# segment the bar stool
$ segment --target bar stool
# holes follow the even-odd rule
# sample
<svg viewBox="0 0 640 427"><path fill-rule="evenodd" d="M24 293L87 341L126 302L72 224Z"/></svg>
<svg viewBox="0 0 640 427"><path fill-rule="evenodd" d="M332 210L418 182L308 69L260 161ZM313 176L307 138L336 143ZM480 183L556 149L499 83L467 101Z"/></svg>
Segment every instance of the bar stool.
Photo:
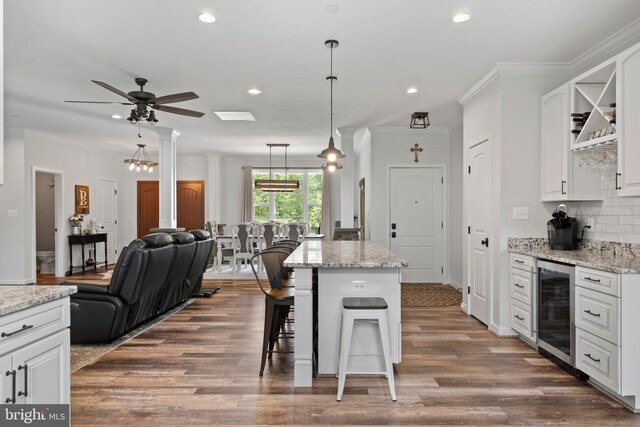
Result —
<svg viewBox="0 0 640 427"><path fill-rule="evenodd" d="M343 309L342 314L341 339L340 344L337 401L341 401L344 389L346 374L355 372L347 372L354 322L361 320L372 321L377 321L381 338L382 348L385 364L385 371L379 372L366 372L373 374L383 374L387 377L391 396L393 401L397 400L394 381L393 370L393 365L391 361L391 355L390 334L388 325L387 304L383 298L377 297L347 297L342 300Z"/></svg>

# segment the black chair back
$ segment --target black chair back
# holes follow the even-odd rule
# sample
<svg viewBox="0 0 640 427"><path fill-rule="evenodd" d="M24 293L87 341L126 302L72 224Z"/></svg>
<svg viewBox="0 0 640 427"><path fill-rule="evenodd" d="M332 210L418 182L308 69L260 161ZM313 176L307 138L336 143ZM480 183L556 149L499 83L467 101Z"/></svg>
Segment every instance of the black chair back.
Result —
<svg viewBox="0 0 640 427"><path fill-rule="evenodd" d="M183 300L189 298L200 291L202 284L202 280L203 274L207 267L209 258L213 249L216 247L214 238L212 240L210 233L204 230L191 230L190 232L195 238L196 248L193 260L183 283L183 291L182 298Z"/></svg>
<svg viewBox="0 0 640 427"><path fill-rule="evenodd" d="M271 289L279 289L283 288L283 280L284 278L282 272L284 261L290 255L289 251L272 248L254 255L251 260L251 267L261 289L264 293L268 295L253 262L259 256L261 260L268 278L269 285Z"/></svg>
<svg viewBox="0 0 640 427"><path fill-rule="evenodd" d="M191 233L183 232L178 232L171 235L175 247L175 251L172 263L164 286L160 295L158 311L162 312L178 304L182 299L184 291L183 286L184 279L193 262L196 249L195 237Z"/></svg>

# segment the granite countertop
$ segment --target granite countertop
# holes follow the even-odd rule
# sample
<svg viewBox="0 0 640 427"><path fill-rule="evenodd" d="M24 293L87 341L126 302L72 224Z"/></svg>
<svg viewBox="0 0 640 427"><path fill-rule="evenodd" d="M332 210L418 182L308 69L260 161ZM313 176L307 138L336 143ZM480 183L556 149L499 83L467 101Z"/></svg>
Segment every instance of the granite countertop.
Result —
<svg viewBox="0 0 640 427"><path fill-rule="evenodd" d="M532 256L536 258L549 260L621 274L640 274L640 258L637 245L625 244L610 242L588 241L577 250L552 250L547 243L547 239L539 238L509 238L508 247L509 252Z"/></svg>
<svg viewBox="0 0 640 427"><path fill-rule="evenodd" d="M77 286L54 286L32 285L19 285L15 286L0 286L0 316L6 315L15 312L68 296L77 292Z"/></svg>
<svg viewBox="0 0 640 427"><path fill-rule="evenodd" d="M390 268L407 267L408 263L404 260L398 258L381 245L368 241L305 241L285 260L284 265L288 267L323 267L334 268L338 267L357 268Z"/></svg>

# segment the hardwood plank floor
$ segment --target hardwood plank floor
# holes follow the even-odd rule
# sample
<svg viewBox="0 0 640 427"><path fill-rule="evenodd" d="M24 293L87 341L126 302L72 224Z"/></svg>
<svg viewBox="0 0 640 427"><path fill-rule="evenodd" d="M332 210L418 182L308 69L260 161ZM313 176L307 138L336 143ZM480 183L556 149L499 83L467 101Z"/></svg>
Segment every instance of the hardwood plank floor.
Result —
<svg viewBox="0 0 640 427"><path fill-rule="evenodd" d="M403 308L403 362L396 366L397 403L391 402L386 381L379 377L348 377L342 402L335 401L337 379L330 377L317 378L313 389L293 389L293 359L291 354L274 355L262 378L258 376L264 311L264 299L254 281L210 281L221 290L211 298L199 300L92 364L72 374L72 425L133 425L137 426L178 425L367 424L460 425L640 425L640 415L635 415L592 387L570 376L517 339L494 337L483 324L460 312L457 308Z"/></svg>

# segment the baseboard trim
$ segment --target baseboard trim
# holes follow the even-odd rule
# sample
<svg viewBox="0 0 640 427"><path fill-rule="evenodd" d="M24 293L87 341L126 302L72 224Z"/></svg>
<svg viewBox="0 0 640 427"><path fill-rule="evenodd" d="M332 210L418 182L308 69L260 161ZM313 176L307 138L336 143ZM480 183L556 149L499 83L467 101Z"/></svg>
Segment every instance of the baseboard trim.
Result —
<svg viewBox="0 0 640 427"><path fill-rule="evenodd" d="M463 302L462 304L461 302L460 308L465 314L469 315L469 312L467 304Z"/></svg>
<svg viewBox="0 0 640 427"><path fill-rule="evenodd" d="M519 336L519 334L509 327L500 327L492 323L490 323L489 328L489 330L497 336L500 337L515 337Z"/></svg>
<svg viewBox="0 0 640 427"><path fill-rule="evenodd" d="M24 285L33 284L35 280L31 279L17 279L15 280L0 280L0 285Z"/></svg>
<svg viewBox="0 0 640 427"><path fill-rule="evenodd" d="M449 278L447 282L447 284L448 284L461 291L462 291L463 287L462 285L453 280Z"/></svg>

